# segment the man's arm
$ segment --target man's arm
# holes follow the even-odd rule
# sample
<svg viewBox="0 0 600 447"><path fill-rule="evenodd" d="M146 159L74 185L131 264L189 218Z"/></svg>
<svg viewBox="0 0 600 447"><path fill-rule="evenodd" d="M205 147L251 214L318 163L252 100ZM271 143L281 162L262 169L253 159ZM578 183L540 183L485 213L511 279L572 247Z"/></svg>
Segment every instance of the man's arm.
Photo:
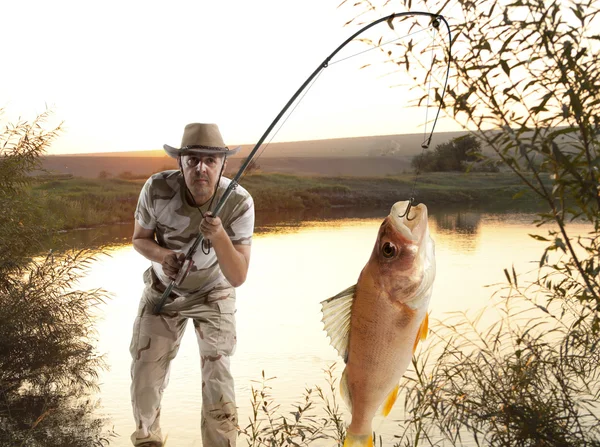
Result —
<svg viewBox="0 0 600 447"><path fill-rule="evenodd" d="M205 239L210 240L215 251L221 270L228 281L233 287L239 287L245 282L249 265L251 250L251 245L234 245L223 227L219 216L213 218L208 212L201 224L200 229Z"/></svg>
<svg viewBox="0 0 600 447"><path fill-rule="evenodd" d="M183 253L178 253L163 247L159 246L154 237L154 230L144 228L136 220L132 240L135 250L151 261L161 263L163 270L167 276L174 280L175 279L185 257Z"/></svg>

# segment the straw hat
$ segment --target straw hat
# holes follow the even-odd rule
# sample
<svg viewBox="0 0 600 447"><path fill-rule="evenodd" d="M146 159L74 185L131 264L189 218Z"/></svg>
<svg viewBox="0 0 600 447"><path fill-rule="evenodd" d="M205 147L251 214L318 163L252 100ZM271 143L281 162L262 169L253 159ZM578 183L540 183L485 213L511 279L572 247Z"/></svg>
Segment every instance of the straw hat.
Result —
<svg viewBox="0 0 600 447"><path fill-rule="evenodd" d="M217 124L192 123L185 126L181 144L181 148L175 148L165 144L163 147L169 156L176 158L182 155L191 154L197 154L201 155L212 154L223 154L227 157L237 153L240 149L240 147L229 149L224 143Z"/></svg>

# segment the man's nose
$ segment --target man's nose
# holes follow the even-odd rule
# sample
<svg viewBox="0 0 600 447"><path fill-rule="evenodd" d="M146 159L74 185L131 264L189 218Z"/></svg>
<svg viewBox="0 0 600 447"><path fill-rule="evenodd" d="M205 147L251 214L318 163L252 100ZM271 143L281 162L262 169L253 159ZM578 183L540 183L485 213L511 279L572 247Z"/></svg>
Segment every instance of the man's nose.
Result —
<svg viewBox="0 0 600 447"><path fill-rule="evenodd" d="M195 169L201 173L206 171L206 164L201 160L200 160Z"/></svg>

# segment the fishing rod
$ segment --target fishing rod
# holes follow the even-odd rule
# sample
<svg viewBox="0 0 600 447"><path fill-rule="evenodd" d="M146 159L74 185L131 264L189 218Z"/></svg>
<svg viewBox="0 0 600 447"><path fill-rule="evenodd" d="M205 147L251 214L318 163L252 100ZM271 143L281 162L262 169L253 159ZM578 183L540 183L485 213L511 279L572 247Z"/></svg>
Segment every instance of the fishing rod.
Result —
<svg viewBox="0 0 600 447"><path fill-rule="evenodd" d="M382 22L387 22L391 25L391 21L396 18L410 16L424 16L431 17L434 25L437 29L440 20L444 22L448 31L451 45L450 27L447 21L442 15L426 12L414 11L416 12L406 12L394 13L376 20L363 27L348 38L329 55L323 61L304 82L285 105L260 138L232 180L219 200L213 212L214 218L218 215L229 196L239 184L239 180L266 138L289 108L304 90L323 69L327 68L332 58L344 47L362 33ZM180 284L189 272L192 266L192 257L199 245L203 242L204 238L203 234L199 233L185 256L183 264L174 280L172 280L163 293L160 300L154 308L154 314L159 314L172 291L173 287ZM424 144L429 145L439 114L441 108L440 104L430 135ZM446 82L442 96L443 98L446 87L448 78L448 70L446 76Z"/></svg>

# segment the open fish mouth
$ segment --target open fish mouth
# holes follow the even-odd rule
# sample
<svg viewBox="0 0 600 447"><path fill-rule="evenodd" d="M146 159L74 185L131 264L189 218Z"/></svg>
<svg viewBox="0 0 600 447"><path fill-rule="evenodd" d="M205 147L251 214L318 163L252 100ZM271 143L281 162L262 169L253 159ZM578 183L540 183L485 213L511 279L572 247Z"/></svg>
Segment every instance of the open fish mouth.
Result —
<svg viewBox="0 0 600 447"><path fill-rule="evenodd" d="M399 201L394 204L390 212L389 219L390 222L396 230L400 233L403 238L417 243L424 236L427 225L428 215L427 208L424 204L414 205L412 206L408 215L404 215L410 202L408 201Z"/></svg>

